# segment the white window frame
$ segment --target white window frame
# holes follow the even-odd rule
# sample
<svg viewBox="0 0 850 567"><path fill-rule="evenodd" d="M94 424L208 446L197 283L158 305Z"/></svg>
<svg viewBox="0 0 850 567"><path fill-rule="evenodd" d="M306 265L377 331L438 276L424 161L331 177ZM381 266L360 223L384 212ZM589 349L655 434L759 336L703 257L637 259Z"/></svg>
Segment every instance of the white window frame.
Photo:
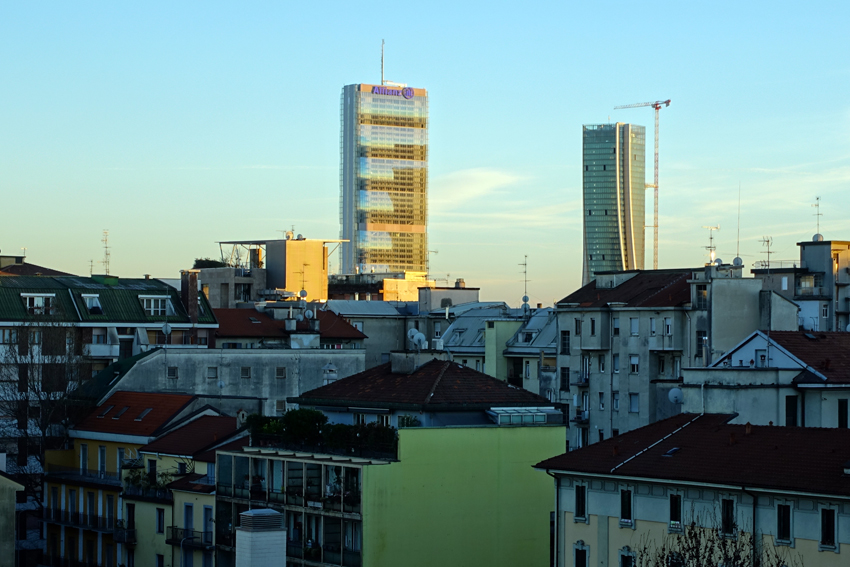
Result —
<svg viewBox="0 0 850 567"><path fill-rule="evenodd" d="M578 540L573 546L573 555L572 560L575 565L575 559L576 551L581 550L585 552L586 562L586 567L590 567L591 563L590 556L590 549L588 545L582 540Z"/></svg>
<svg viewBox="0 0 850 567"><path fill-rule="evenodd" d="M40 315L49 314L53 312L55 308L54 302L55 298L55 293L21 293L20 295L24 302L25 307L28 313L35 315Z"/></svg>
<svg viewBox="0 0 850 567"><path fill-rule="evenodd" d="M173 306L171 305L170 296L166 295L140 295L138 297L147 317L163 317L175 314L174 313Z"/></svg>
<svg viewBox="0 0 850 567"><path fill-rule="evenodd" d="M600 411L604 411L604 406L605 394L604 392L600 392L598 393L599 401L599 409Z"/></svg>
<svg viewBox="0 0 850 567"><path fill-rule="evenodd" d="M633 336L639 336L639 318L631 318L629 319L630 323L630 335Z"/></svg>
<svg viewBox="0 0 850 567"><path fill-rule="evenodd" d="M794 546L794 515L795 510L794 501L789 499L775 499L774 506L776 524L776 532L774 535L774 545L779 546L787 546L793 548ZM779 534L779 506L787 506L790 508L789 517L789 539L780 539Z"/></svg>
<svg viewBox="0 0 850 567"><path fill-rule="evenodd" d="M441 336L441 322L437 320L434 324L434 338L438 340Z"/></svg>
<svg viewBox="0 0 850 567"><path fill-rule="evenodd" d="M612 354L612 368L614 373L618 373L620 372L620 368L619 359L620 358L619 353L616 353Z"/></svg>
<svg viewBox="0 0 850 567"><path fill-rule="evenodd" d="M650 336L656 336L657 332L656 327L656 317L655 319L654 317L649 319L650 323Z"/></svg>
<svg viewBox="0 0 850 567"><path fill-rule="evenodd" d="M589 524L590 515L588 509L589 484L579 481L575 482L573 494L573 519L575 523L582 523ZM577 515L576 505L577 497L577 489L581 487L584 491L584 515L581 516Z"/></svg>
<svg viewBox="0 0 850 567"><path fill-rule="evenodd" d="M618 567L624 567L624 557L631 557L631 567L637 567L637 562L636 553L627 545L622 548L618 550Z"/></svg>
<svg viewBox="0 0 850 567"><path fill-rule="evenodd" d="M684 527L684 492L676 489L672 489L668 491L668 533L683 533ZM679 496L679 516L680 518L678 527L674 525L674 521L669 516L670 505L670 501L673 496Z"/></svg>
<svg viewBox="0 0 850 567"><path fill-rule="evenodd" d="M840 547L838 525L839 519L839 511L837 505L829 503L819 503L818 508L818 516L817 520L818 524L818 551L832 551L839 554ZM822 515L824 510L832 510L834 515L833 540L835 545L825 545L822 543L823 539L822 528Z"/></svg>
<svg viewBox="0 0 850 567"><path fill-rule="evenodd" d="M640 356L636 354L629 354L629 374L639 374L640 370Z"/></svg>
<svg viewBox="0 0 850 567"><path fill-rule="evenodd" d="M665 336L672 336L673 332L673 322L672 317L665 317L664 320L664 332Z"/></svg>
<svg viewBox="0 0 850 567"><path fill-rule="evenodd" d="M629 413L635 413L640 414L640 400L639 393L629 393ZM632 404L633 399L637 401L637 409L633 409L633 402Z"/></svg>
<svg viewBox="0 0 850 567"><path fill-rule="evenodd" d="M619 520L619 526L622 528L626 528L635 529L635 501L636 491L634 486L630 485L620 485L618 491L619 505L620 509L618 514ZM622 518L622 503L623 491L630 491L630 518L626 519Z"/></svg>
<svg viewBox="0 0 850 567"><path fill-rule="evenodd" d="M87 309L89 312L95 307L100 308L102 311L102 306L99 300L99 294L81 294L82 297Z"/></svg>
<svg viewBox="0 0 850 567"><path fill-rule="evenodd" d="M620 401L619 391L615 391L613 392L612 393L612 410L615 411L619 411Z"/></svg>

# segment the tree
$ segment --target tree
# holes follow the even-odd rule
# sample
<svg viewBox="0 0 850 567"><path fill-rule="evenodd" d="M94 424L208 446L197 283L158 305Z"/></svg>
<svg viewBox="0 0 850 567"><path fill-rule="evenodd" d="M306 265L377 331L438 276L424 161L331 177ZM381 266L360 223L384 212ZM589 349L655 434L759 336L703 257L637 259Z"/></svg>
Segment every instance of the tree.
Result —
<svg viewBox="0 0 850 567"><path fill-rule="evenodd" d="M54 311L38 315L23 325L5 330L0 352L0 439L10 455L16 455L8 464L8 471L24 484L26 494L41 502L42 477L45 470L45 450L63 448L68 438L68 427L87 411L89 406L72 400L71 395L81 382L91 374L90 366L84 353L83 334L80 328L64 324L59 313Z"/></svg>
<svg viewBox="0 0 850 567"><path fill-rule="evenodd" d="M742 567L803 567L801 556L790 552L789 548L778 548L767 538L754 536L752 531L740 530L732 521L724 528L713 516L694 514L691 522L685 525L680 533L669 533L659 542L646 535L642 537L638 548L633 554L637 567L715 567L719 565Z"/></svg>
<svg viewBox="0 0 850 567"><path fill-rule="evenodd" d="M195 258L192 270L193 269L214 268L229 267L226 263L206 257L207 258Z"/></svg>

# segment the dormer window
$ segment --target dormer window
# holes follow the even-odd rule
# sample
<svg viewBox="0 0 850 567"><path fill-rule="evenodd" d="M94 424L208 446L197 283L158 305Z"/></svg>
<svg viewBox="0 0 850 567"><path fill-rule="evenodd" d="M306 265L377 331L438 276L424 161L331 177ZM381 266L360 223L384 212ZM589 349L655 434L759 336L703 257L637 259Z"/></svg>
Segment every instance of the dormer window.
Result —
<svg viewBox="0 0 850 567"><path fill-rule="evenodd" d="M83 294L82 297L84 301L89 314L96 315L104 314L99 300L99 296L96 294Z"/></svg>
<svg viewBox="0 0 850 567"><path fill-rule="evenodd" d="M147 316L151 317L173 315L173 309L169 300L168 296L140 296L143 308Z"/></svg>
<svg viewBox="0 0 850 567"><path fill-rule="evenodd" d="M55 298L55 294L31 294L23 293L21 295L28 313L31 315L43 315L53 313L54 309L53 305Z"/></svg>

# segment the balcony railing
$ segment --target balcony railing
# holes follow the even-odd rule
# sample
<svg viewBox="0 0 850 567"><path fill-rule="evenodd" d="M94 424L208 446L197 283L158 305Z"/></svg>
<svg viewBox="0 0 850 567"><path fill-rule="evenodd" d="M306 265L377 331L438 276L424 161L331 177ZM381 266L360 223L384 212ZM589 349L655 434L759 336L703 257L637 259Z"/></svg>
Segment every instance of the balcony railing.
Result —
<svg viewBox="0 0 850 567"><path fill-rule="evenodd" d="M43 517L46 521L56 523L80 527L93 530L109 532L115 528L116 522L114 516L101 516L93 514L88 514L75 511L52 508L44 508Z"/></svg>
<svg viewBox="0 0 850 567"><path fill-rule="evenodd" d="M123 496L130 499L134 498L173 501L173 495L170 490L163 488L148 488L132 485L126 485L123 490Z"/></svg>
<svg viewBox="0 0 850 567"><path fill-rule="evenodd" d="M213 545L213 532L209 531L199 531L171 526L167 528L166 539L166 543L172 545L187 547L205 548Z"/></svg>
<svg viewBox="0 0 850 567"><path fill-rule="evenodd" d="M75 477L91 481L95 481L113 485L120 484L120 473L96 469L88 469L77 467L70 467L47 463L47 475L57 475L65 477Z"/></svg>
<svg viewBox="0 0 850 567"><path fill-rule="evenodd" d="M127 528L119 527L113 533L113 538L116 543L120 543L128 545L135 545L137 541L136 529Z"/></svg>
<svg viewBox="0 0 850 567"><path fill-rule="evenodd" d="M101 567L101 565L94 560L81 560L57 556L45 555L39 562L39 564L47 567Z"/></svg>
<svg viewBox="0 0 850 567"><path fill-rule="evenodd" d="M579 425L584 425L588 424L589 420L589 410L578 410L574 415L570 420L570 421Z"/></svg>
<svg viewBox="0 0 850 567"><path fill-rule="evenodd" d="M827 288L821 287L805 287L797 286L794 293L798 296L825 296L829 294Z"/></svg>
<svg viewBox="0 0 850 567"><path fill-rule="evenodd" d="M580 387L588 387L589 383L590 372L586 371L582 371L578 373L578 374L570 384Z"/></svg>

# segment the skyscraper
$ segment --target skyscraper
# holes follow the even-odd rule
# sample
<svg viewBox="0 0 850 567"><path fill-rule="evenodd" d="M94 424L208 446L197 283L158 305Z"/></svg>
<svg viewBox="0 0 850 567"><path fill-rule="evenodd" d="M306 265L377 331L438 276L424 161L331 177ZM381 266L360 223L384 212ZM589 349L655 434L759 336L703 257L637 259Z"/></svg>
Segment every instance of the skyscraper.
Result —
<svg viewBox="0 0 850 567"><path fill-rule="evenodd" d="M583 285L594 279L596 272L644 269L645 241L644 234L645 212L645 130L643 126L621 123L583 126Z"/></svg>
<svg viewBox="0 0 850 567"><path fill-rule="evenodd" d="M341 267L343 273L427 271L428 99L426 90L406 87L355 84L343 87L341 102L341 193L340 206L341 238L350 241L342 244Z"/></svg>

